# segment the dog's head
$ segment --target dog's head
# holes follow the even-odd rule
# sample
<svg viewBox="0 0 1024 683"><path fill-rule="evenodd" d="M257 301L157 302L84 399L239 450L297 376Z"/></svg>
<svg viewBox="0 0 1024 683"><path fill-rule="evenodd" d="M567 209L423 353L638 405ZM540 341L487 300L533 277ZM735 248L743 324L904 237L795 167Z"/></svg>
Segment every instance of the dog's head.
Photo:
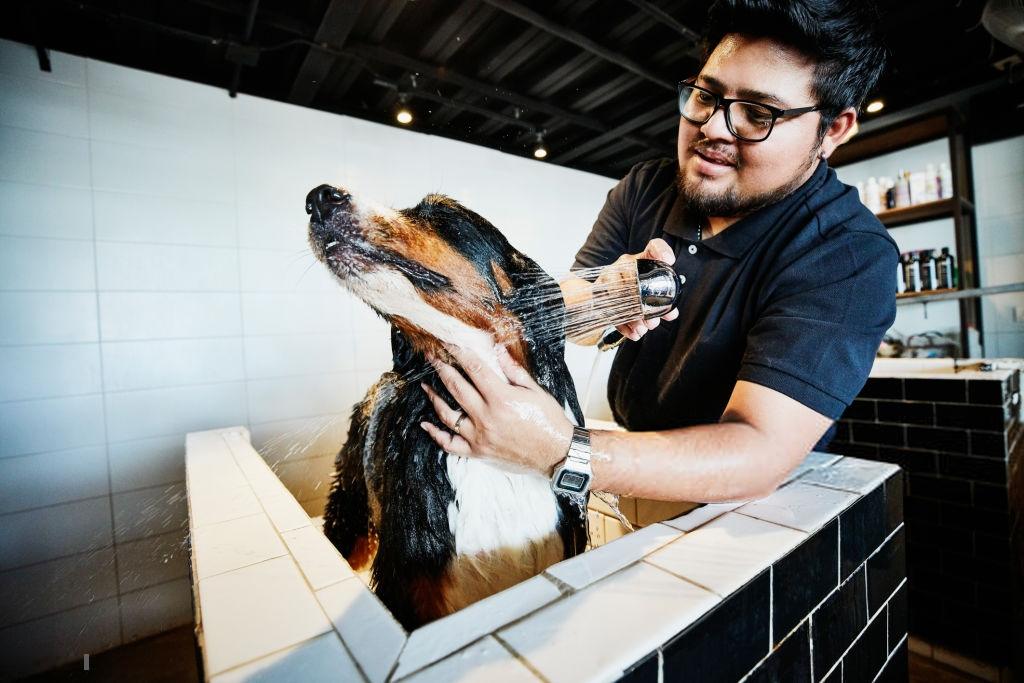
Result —
<svg viewBox="0 0 1024 683"><path fill-rule="evenodd" d="M395 211L360 198L344 188L322 185L308 193L305 210L310 214L309 241L315 256L326 265L339 281L398 329L417 352L443 356L439 342L476 346L502 344L515 360L534 370L537 354L562 353L564 341L560 332L562 304L556 283L536 263L512 247L490 222L447 196L431 193L412 208Z"/></svg>

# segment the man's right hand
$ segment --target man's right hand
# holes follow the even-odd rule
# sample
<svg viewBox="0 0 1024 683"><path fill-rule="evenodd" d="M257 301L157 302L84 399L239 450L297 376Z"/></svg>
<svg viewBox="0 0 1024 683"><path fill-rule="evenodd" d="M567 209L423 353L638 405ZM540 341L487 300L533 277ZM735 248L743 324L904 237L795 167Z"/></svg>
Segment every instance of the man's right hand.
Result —
<svg viewBox="0 0 1024 683"><path fill-rule="evenodd" d="M656 238L649 241L644 250L637 254L621 256L615 263L643 258L657 260L670 265L674 263L675 255L671 247L662 238ZM616 326L617 330L626 337L637 342L643 335L657 327L662 319L670 321L678 317L679 313L678 308L673 308L662 317L632 322Z"/></svg>

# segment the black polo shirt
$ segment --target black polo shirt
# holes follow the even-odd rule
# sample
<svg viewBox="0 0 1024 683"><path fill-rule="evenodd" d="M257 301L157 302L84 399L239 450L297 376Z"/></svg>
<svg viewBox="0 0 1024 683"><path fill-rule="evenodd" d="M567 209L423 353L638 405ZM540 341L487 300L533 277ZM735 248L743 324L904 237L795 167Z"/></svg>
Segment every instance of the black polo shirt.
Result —
<svg viewBox="0 0 1024 683"><path fill-rule="evenodd" d="M712 237L697 242L696 220L688 212L676 189L676 158L640 162L611 190L588 239L576 256L574 268L607 265L623 254L639 253L655 236L665 239L676 252L675 271L685 277L677 320L663 321L638 342L625 341L616 352L607 389L614 419L631 431L665 429L719 421L737 380L750 381L782 392L828 418L837 419L864 385L882 337L894 321L898 249L884 227L859 200L856 190L841 183L823 160L808 181L784 199L747 216ZM833 427L817 445L822 448L832 438Z"/></svg>

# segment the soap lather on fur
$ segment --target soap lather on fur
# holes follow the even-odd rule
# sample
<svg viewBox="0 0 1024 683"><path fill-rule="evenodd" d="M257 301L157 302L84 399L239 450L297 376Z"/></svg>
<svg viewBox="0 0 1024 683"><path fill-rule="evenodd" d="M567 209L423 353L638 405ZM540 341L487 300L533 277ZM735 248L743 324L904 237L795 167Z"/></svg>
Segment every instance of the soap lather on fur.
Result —
<svg viewBox="0 0 1024 683"><path fill-rule="evenodd" d="M407 630L413 629L536 575L550 565L583 552L587 540L586 517L567 499L554 494L544 473L520 471L487 457L460 457L443 452L418 425L422 421L439 422L419 382L424 381L452 405L457 405L433 371L425 356L447 357L443 342L470 348L501 376L495 350L499 344L582 425L583 419L571 377L564 361L564 339L549 332L563 311L557 284L535 262L513 248L495 226L449 197L433 193L411 208L396 211L353 196L346 189L322 185L310 191L306 202L312 251L346 287L390 323L393 364L353 410L348 437L339 454L324 517L324 533L356 570L371 567L371 588Z"/></svg>

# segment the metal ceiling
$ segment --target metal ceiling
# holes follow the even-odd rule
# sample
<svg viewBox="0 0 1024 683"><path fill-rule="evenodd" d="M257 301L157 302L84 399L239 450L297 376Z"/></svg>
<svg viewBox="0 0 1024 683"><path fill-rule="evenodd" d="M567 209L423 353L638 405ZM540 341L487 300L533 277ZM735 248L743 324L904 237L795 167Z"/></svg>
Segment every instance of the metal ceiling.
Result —
<svg viewBox="0 0 1024 683"><path fill-rule="evenodd" d="M675 83L699 70L698 40L709 0L146 0L19 0L0 7L0 35L38 46L43 63L46 49L54 49L223 87L227 93L241 92L395 125L395 107L404 100L415 116L410 128L522 155L530 155L540 134L550 154L545 161L618 178L640 159L675 155ZM1001 77L994 64L1014 53L992 39L979 24L983 0L889 0L884 20L893 66L878 90L888 102L885 114Z"/></svg>

